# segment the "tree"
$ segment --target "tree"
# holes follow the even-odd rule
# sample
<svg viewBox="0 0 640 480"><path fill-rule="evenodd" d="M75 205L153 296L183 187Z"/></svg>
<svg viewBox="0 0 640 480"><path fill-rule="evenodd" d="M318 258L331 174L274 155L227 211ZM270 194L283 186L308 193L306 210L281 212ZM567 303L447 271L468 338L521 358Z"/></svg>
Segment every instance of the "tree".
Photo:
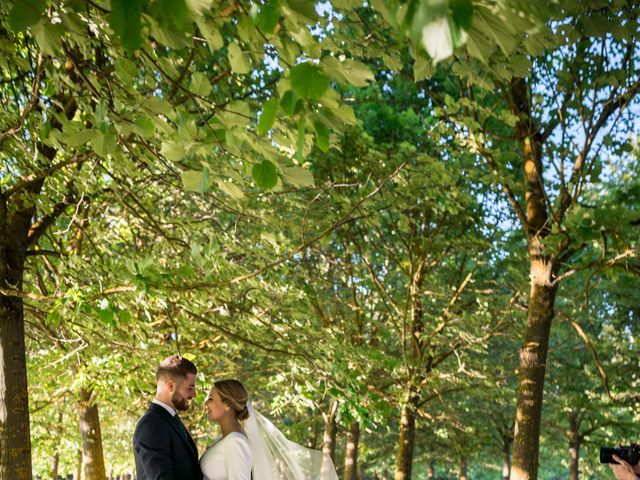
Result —
<svg viewBox="0 0 640 480"><path fill-rule="evenodd" d="M6 105L0 139L3 145L3 159L0 228L7 233L1 241L0 339L4 356L2 411L14 412L0 417L0 440L12 449L3 449L0 478L31 478L28 409L22 300L30 295L22 289L27 253L43 249L39 244L54 223L62 218L75 222L77 213L89 202L97 213L114 204L154 226L157 234L171 239L171 228L157 223L146 206L152 200L136 190L132 180L144 179L171 187L175 190L212 190L219 203L243 196L242 189L253 181L260 188L272 188L278 181L278 175L296 186L310 185L310 176L295 159L305 148L305 129L307 121L325 146L331 129L339 130L342 119L352 120L351 110L340 103L322 70L308 62L295 65L301 46L311 56L319 44L306 26L320 19L313 8L265 5L255 17L238 5L215 5L211 2L158 6L145 3L112 2L110 10L96 3L45 4L36 0L2 5L3 52L8 56L3 68L2 105ZM279 69L263 66L266 38L272 39L266 51L281 63ZM280 146L294 153L282 156L266 134L274 126ZM242 149L256 150L255 162L242 163ZM261 78L261 86L254 88L251 72ZM260 135L249 133L246 128L252 121ZM214 18L209 11L222 11L222 15ZM287 21L280 20L286 8Z"/></svg>

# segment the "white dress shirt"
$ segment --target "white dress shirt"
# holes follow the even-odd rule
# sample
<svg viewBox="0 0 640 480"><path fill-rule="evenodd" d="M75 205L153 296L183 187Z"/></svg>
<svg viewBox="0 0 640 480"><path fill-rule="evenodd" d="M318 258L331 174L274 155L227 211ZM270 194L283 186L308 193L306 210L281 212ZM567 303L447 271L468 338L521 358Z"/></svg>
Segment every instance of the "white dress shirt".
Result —
<svg viewBox="0 0 640 480"><path fill-rule="evenodd" d="M159 405L165 409L166 411L170 413L173 418L177 413L175 409L161 401L156 398L154 398L152 402L153 403Z"/></svg>

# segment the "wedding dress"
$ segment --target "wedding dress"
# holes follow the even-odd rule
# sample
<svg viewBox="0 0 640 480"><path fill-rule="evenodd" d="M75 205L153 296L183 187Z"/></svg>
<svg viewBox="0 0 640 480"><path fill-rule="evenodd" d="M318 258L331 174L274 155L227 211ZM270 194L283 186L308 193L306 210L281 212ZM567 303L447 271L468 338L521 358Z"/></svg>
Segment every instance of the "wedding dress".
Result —
<svg viewBox="0 0 640 480"><path fill-rule="evenodd" d="M224 437L205 452L200 461L205 480L339 480L331 458L320 451L307 448L289 440L266 418L256 411L248 404L249 417L244 424L245 436L238 432L233 432Z"/></svg>
<svg viewBox="0 0 640 480"><path fill-rule="evenodd" d="M212 445L203 455L200 460L200 465L204 476L204 480L250 480L251 476L252 458L251 447L247 438L242 433L236 432L231 432Z"/></svg>

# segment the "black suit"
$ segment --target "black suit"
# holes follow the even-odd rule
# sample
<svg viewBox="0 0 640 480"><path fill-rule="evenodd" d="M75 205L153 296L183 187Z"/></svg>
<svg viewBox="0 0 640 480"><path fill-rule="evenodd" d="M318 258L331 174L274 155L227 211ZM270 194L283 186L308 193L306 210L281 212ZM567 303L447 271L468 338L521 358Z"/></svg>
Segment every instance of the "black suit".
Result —
<svg viewBox="0 0 640 480"><path fill-rule="evenodd" d="M191 437L184 426L163 407L152 403L146 413L142 416L137 425L134 433L133 442L137 479L142 480L203 480L203 475L199 465L197 449Z"/></svg>

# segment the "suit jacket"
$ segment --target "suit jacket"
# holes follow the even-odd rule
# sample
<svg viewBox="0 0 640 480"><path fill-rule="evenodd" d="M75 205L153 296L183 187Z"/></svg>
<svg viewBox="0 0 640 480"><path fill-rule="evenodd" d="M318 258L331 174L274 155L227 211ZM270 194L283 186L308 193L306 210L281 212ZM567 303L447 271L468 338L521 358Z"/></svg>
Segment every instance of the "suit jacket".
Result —
<svg viewBox="0 0 640 480"><path fill-rule="evenodd" d="M139 421L136 427L133 439L133 445L137 479L142 480L203 480L203 475L199 465L197 449L191 437L184 426L160 405L152 404Z"/></svg>

